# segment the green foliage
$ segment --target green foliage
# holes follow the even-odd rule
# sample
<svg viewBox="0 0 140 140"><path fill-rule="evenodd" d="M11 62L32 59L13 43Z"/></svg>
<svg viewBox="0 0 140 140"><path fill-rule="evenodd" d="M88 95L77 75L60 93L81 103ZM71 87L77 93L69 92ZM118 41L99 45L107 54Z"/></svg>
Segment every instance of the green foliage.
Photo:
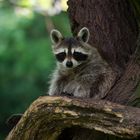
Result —
<svg viewBox="0 0 140 140"><path fill-rule="evenodd" d="M139 23L140 26L140 0L129 0L130 4L132 4L134 12L135 12L135 15Z"/></svg>
<svg viewBox="0 0 140 140"><path fill-rule="evenodd" d="M34 100L40 96L45 94L47 91L49 76L52 70L55 65L53 56L51 50L51 43L49 38L49 34L46 29L46 18L43 16L36 13L29 17L18 15L12 9L5 9L1 8L0 11L0 101L0 107L1 105L0 114L0 140L4 139L4 137L9 132L5 124L4 124L6 120L11 114L24 112L25 110L32 102ZM53 17L49 17L49 18L55 26L55 28L61 29L63 33L68 35L70 31L70 27L68 25L68 21L66 13L62 13Z"/></svg>

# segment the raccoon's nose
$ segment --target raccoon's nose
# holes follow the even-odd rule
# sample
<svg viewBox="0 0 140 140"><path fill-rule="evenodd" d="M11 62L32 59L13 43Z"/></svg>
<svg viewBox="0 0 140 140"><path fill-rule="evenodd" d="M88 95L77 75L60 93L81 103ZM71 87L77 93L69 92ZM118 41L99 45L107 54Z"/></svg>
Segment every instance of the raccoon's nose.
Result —
<svg viewBox="0 0 140 140"><path fill-rule="evenodd" d="M66 64L67 67L71 68L73 65L74 64L70 61L67 61Z"/></svg>

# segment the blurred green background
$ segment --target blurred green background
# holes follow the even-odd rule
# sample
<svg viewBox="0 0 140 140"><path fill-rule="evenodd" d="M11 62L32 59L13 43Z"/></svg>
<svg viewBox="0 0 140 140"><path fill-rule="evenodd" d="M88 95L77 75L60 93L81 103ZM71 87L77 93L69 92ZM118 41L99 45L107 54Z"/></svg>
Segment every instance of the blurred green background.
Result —
<svg viewBox="0 0 140 140"><path fill-rule="evenodd" d="M51 44L49 36L49 32L54 28L59 29L64 35L69 36L70 34L70 27L67 13L65 12L67 8L66 1L68 0L0 0L0 140L3 140L10 130L5 123L8 117L12 114L19 113L23 113L35 99L39 98L38 97L46 94L48 89L48 84L49 78L55 66L55 59L52 53L51 48ZM133 1L129 0L134 6L137 13L137 16L140 22L140 0L135 0ZM139 93L139 90L136 91Z"/></svg>
<svg viewBox="0 0 140 140"><path fill-rule="evenodd" d="M60 30L64 35L70 35L70 28L67 13L62 10L66 10L66 0L59 1L55 0L0 0L0 140L3 140L8 133L9 129L5 123L7 118L12 114L19 113L23 113L32 102L37 98L47 93L48 85L49 78L51 73L55 66L55 60L53 55L51 51L51 44L49 36L49 33L52 28L56 28Z"/></svg>

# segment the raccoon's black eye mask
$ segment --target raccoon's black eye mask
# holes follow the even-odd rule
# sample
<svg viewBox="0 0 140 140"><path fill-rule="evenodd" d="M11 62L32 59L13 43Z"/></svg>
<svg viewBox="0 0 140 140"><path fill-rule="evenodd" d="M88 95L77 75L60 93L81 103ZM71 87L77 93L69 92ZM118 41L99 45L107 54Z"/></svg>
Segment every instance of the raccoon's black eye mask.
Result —
<svg viewBox="0 0 140 140"><path fill-rule="evenodd" d="M74 59L78 61L85 61L87 59L88 55L78 52L74 52L73 55Z"/></svg>
<svg viewBox="0 0 140 140"><path fill-rule="evenodd" d="M59 53L55 55L57 60L60 62L63 62L66 57L66 53L64 52L60 52L62 53Z"/></svg>

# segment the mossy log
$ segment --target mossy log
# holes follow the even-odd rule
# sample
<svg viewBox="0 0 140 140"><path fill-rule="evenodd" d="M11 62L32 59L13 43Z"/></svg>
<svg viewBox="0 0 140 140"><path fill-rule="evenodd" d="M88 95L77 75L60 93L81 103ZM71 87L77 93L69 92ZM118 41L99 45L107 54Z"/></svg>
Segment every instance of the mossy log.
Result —
<svg viewBox="0 0 140 140"><path fill-rule="evenodd" d="M113 135L124 138L135 138L140 136L140 109L121 105L113 103L106 101L100 101L88 99L82 99L63 97L44 96L39 98L35 101L34 101L24 114L18 123L9 134L6 140L57 140L63 131L68 128L75 127L85 128L91 130L96 130L104 133Z"/></svg>

